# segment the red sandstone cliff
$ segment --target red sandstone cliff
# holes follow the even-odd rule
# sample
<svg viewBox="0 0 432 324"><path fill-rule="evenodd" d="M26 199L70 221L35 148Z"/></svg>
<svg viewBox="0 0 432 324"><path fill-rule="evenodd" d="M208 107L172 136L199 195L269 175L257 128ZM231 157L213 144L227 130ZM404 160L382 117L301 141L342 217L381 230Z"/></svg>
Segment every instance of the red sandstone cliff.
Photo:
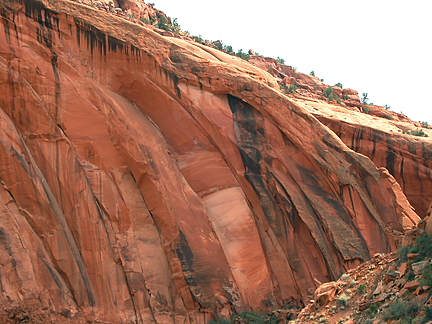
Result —
<svg viewBox="0 0 432 324"><path fill-rule="evenodd" d="M405 194L419 216L425 217L432 198L432 130L424 127L419 123L403 117L399 119L397 114L378 107L370 106L371 114L366 114L337 105L333 105L303 97L296 97L295 101L313 114L325 125L335 132L348 147L367 156L379 167L385 167L394 177L400 185ZM424 132L428 137L413 136L408 133L413 132ZM379 117L384 111L387 117Z"/></svg>
<svg viewBox="0 0 432 324"><path fill-rule="evenodd" d="M99 321L113 323L204 323L218 314L226 315L248 309L261 310L283 305L293 300L306 300L320 283L335 279L344 271L380 252L394 251L401 233L419 220L398 185L385 169L378 168L366 157L353 151L300 104L280 93L278 84L270 74L239 59L202 45L160 35L139 25L74 2L47 0L1 1L0 46L0 279L1 316L19 316L20 309L41 322L72 322Z"/></svg>
<svg viewBox="0 0 432 324"><path fill-rule="evenodd" d="M342 89L337 86L331 86L334 90L334 96L340 98L340 105L334 100L329 102L323 94L323 90L329 87L316 77L297 72L292 67L281 64L274 59L253 55L249 61L254 65L259 67L273 75L283 88L294 84L298 89L289 96L300 105L308 110L324 124L334 131L349 148L367 156L378 166L387 168L401 186L405 194L419 215L424 218L432 198L432 131L420 123L412 121L404 115L396 113L379 106L367 105L368 114L363 112L365 106L360 101L357 92L351 89ZM428 137L417 137L405 133L414 131L425 133Z"/></svg>

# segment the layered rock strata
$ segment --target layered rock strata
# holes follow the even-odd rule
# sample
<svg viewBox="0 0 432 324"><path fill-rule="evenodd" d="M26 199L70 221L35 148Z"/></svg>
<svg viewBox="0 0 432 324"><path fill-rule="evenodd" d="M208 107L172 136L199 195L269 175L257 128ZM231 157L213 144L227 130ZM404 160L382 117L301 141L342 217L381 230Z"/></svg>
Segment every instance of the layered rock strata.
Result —
<svg viewBox="0 0 432 324"><path fill-rule="evenodd" d="M309 97L298 96L292 100L309 111L334 132L348 147L368 157L379 167L385 167L397 181L418 215L422 218L426 216L432 197L432 129L424 127L421 123L411 121L404 118L398 118L397 114L376 106L370 106L373 115L359 112L346 107L313 99ZM387 117L380 117L383 111L388 112ZM424 134L428 137L416 136L411 134Z"/></svg>
<svg viewBox="0 0 432 324"><path fill-rule="evenodd" d="M432 143L428 140L413 136L400 134L398 133L394 134L365 125L354 124L347 122L324 118L318 118L322 122L335 132L347 146L356 151L367 156L378 166L387 168L401 186L405 194L414 208L417 214L423 217L427 214L429 202L432 198Z"/></svg>
<svg viewBox="0 0 432 324"><path fill-rule="evenodd" d="M351 150L306 110L279 92L279 86L271 75L239 59L201 45L163 36L143 27L74 2L47 0L1 1L0 6L0 200L0 295L2 314L25 309L45 322L62 320L66 322L99 321L113 323L204 323L215 317L249 309L262 310L284 305L294 299L306 301L321 283L336 279L344 271L380 252L394 251L401 232L415 224L420 219L411 209L399 186L385 169L379 169L366 157Z"/></svg>

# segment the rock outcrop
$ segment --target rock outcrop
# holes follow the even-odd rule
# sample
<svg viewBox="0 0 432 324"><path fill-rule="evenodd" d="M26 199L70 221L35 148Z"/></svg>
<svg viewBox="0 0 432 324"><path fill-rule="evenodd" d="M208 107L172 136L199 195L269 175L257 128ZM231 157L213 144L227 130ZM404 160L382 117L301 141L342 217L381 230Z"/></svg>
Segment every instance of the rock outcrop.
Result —
<svg viewBox="0 0 432 324"><path fill-rule="evenodd" d="M262 310L284 305L292 299L306 301L320 284L337 278L345 271L372 257L375 253L394 251L404 229L411 227L419 220L392 176L362 155L354 152L299 104L280 93L278 84L270 74L239 59L202 45L160 35L149 29L79 3L61 0L0 0L0 47L0 281L1 316L13 318L28 317L34 322L185 323L204 323L215 317L249 309Z"/></svg>
<svg viewBox="0 0 432 324"><path fill-rule="evenodd" d="M296 103L308 110L335 133L350 148L368 157L379 167L385 167L397 181L418 215L423 218L426 216L432 197L432 130L424 127L420 123L411 121L400 115L376 106L371 106L374 115L362 113L351 108L332 104L306 97L297 96L297 98L292 98ZM423 134L429 137L415 136L410 134ZM383 111L387 113L386 117L381 117Z"/></svg>
<svg viewBox="0 0 432 324"><path fill-rule="evenodd" d="M337 86L330 86L325 84L318 78L295 71L292 67L282 64L275 59L252 55L249 61L254 65L272 74L283 89L290 86L294 86L298 89L290 95L299 105L308 110L324 124L334 131L349 148L367 156L378 166L387 168L401 186L419 216L424 217L428 209L428 205L432 198L432 138L416 137L409 133L432 135L428 123L413 122L403 114L396 113L379 106L361 104L357 92L351 89L342 89ZM334 98L330 103L324 95L324 90L331 87ZM340 100L338 105L336 101L336 96ZM368 114L363 113L368 110Z"/></svg>
<svg viewBox="0 0 432 324"><path fill-rule="evenodd" d="M335 282L329 282L318 287L314 295L314 299L294 318L288 323L329 323L334 324L339 323L352 324L357 323L361 324L372 323L430 323L432 319L432 298L430 293L432 286L431 273L432 269L430 248L431 236L426 236L423 230L416 228L407 235L412 241L409 246L406 246L397 253L381 254L376 254L373 259L364 263L355 269L350 270L344 274ZM406 253L415 249L418 253Z"/></svg>
<svg viewBox="0 0 432 324"><path fill-rule="evenodd" d="M429 139L425 139L398 133L394 134L365 125L353 124L349 122L337 121L333 119L319 118L320 120L337 134L347 146L358 152L367 156L378 166L387 168L400 185L418 215L425 216L427 212L429 203L432 198L432 143Z"/></svg>

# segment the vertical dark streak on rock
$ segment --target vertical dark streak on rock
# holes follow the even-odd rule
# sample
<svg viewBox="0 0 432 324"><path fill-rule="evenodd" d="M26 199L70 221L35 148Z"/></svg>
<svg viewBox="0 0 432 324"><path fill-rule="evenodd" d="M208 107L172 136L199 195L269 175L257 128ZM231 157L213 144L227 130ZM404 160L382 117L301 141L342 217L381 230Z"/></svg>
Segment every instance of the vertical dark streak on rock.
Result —
<svg viewBox="0 0 432 324"><path fill-rule="evenodd" d="M416 169L416 173L417 179L421 180L419 181L420 189L420 193L423 193L424 191L424 186L421 175L420 174L420 163L415 163Z"/></svg>
<svg viewBox="0 0 432 324"><path fill-rule="evenodd" d="M53 72L55 84L55 106L54 119L57 125L60 125L59 114L59 109L61 97L61 90L60 79L58 69L58 56L53 47L53 37L52 33L53 29L53 20L57 27L56 31L59 31L59 20L56 16L56 14L49 10L39 1L31 1L27 0L24 2L25 6L25 15L38 23L40 27L36 27L37 35L37 40L45 45L51 51L51 64Z"/></svg>
<svg viewBox="0 0 432 324"><path fill-rule="evenodd" d="M51 63L53 71L55 82L55 109L54 120L57 125L60 125L61 123L59 116L59 109L61 97L61 90L60 79L58 71L58 61L57 63L58 58L57 54L52 50L52 54Z"/></svg>
<svg viewBox="0 0 432 324"><path fill-rule="evenodd" d="M18 43L19 43L18 29L15 22L15 14L12 13L8 11L5 7L1 7L0 10L0 15L2 19L3 23L6 40L8 44L11 44L10 31L11 27L15 31L15 35ZM11 51L13 51L13 49L11 46Z"/></svg>
<svg viewBox="0 0 432 324"><path fill-rule="evenodd" d="M4 26L4 31L7 43L11 44L9 43L11 43L10 34L10 29L6 24L2 25Z"/></svg>
<svg viewBox="0 0 432 324"><path fill-rule="evenodd" d="M351 146L354 151L356 151L356 134L357 130L354 130L353 133L351 140ZM338 134L338 137L341 138L342 133L340 129L340 134ZM342 124L341 127L342 129Z"/></svg>
<svg viewBox="0 0 432 324"><path fill-rule="evenodd" d="M377 132L373 131L372 131L371 135L371 139L373 143L373 149L371 153L370 159L373 161L375 157L376 151L376 146L378 138L377 139L378 135Z"/></svg>
<svg viewBox="0 0 432 324"><path fill-rule="evenodd" d="M394 151L389 147L388 148L386 162L386 167L390 174L394 176L395 178L395 160L396 156Z"/></svg>
<svg viewBox="0 0 432 324"><path fill-rule="evenodd" d="M109 35L108 36L108 50L112 52L117 52L118 49L120 51L118 52L123 52L123 48L127 45L123 42Z"/></svg>
<svg viewBox="0 0 432 324"><path fill-rule="evenodd" d="M236 135L242 160L246 170L245 178L251 185L258 197L266 218L283 249L287 259L290 260L287 237L289 232L283 216L283 212L275 200L274 195L268 187L268 182L271 178L276 180L267 168L263 169L260 164L263 160L264 144L259 140L264 130L258 128L255 118L253 108L242 100L228 94L228 101L234 117ZM313 216L316 227L319 231L317 235L323 238L326 234L319 221L310 201L306 195L302 193L303 199L307 208ZM327 273L330 278L336 277L336 269L330 265L329 260L325 257L323 258L327 268ZM324 250L327 248L314 240L323 256L327 254ZM301 270L294 266L294 271L298 272ZM290 140L285 137L286 140ZM267 179L267 183L264 179Z"/></svg>
<svg viewBox="0 0 432 324"><path fill-rule="evenodd" d="M406 192L406 183L404 177L404 157L402 154L401 158L400 171L401 182L403 183L400 183L401 186L404 192Z"/></svg>
<svg viewBox="0 0 432 324"><path fill-rule="evenodd" d="M80 19L74 18L74 21L76 25L77 31L77 36L79 47L80 45L80 39L82 34L87 44L87 48L89 49L92 56L94 55L96 50L98 53L100 58L106 60L107 44L107 35L95 27L91 25Z"/></svg>
<svg viewBox="0 0 432 324"><path fill-rule="evenodd" d="M39 257L50 273L54 281L59 289L64 293L66 293L65 290L66 286L70 291L71 286L70 283L68 285L66 280L67 276L62 276L60 271L50 264L48 262L44 257L39 255ZM71 297L74 298L74 294L70 294ZM75 299L74 299L77 304L78 306L78 304Z"/></svg>
<svg viewBox="0 0 432 324"><path fill-rule="evenodd" d="M210 307L213 305L207 301L205 297L202 296L201 291L202 283L198 281L200 281L200 274L195 272L194 267L194 255L190 247L186 237L183 232L179 228L179 236L175 245L174 251L178 257L180 261L184 278L188 284L191 294L195 301L203 307Z"/></svg>

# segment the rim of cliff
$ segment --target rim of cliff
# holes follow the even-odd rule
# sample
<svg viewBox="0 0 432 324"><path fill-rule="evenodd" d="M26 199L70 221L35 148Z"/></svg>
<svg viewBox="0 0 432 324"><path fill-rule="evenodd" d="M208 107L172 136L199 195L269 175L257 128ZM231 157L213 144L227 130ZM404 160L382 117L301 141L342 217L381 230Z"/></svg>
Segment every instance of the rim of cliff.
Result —
<svg viewBox="0 0 432 324"><path fill-rule="evenodd" d="M291 66L286 65L281 60L254 54L254 50L249 50L249 54L243 53L235 54L229 46L224 46L221 40L210 41L181 30L175 18L173 19L161 11L155 8L153 3L149 3L119 0L65 0L58 3L51 1L38 0L51 9L61 11L67 8L59 3L75 3L82 8L90 8L106 14L106 27L110 24L110 16L139 25L160 35L185 41L206 51L210 51L216 58L220 59L214 50L228 54L234 58L238 64L245 68L247 63L264 71L273 76L279 86L279 90L297 104L311 113L321 121L326 120L339 120L344 123L364 126L395 135L403 135L410 140L432 143L432 126L426 122L414 121L403 114L391 111L388 106L379 106L360 99L357 91L349 88L343 88L342 84L337 84L333 86L326 84L314 75L308 75L298 71ZM11 5L17 5L16 1L6 0ZM71 10L72 15L80 10ZM90 18L86 13L82 18ZM241 61L237 60L237 56L242 57ZM273 82L272 87L277 88ZM114 28L120 27L116 24Z"/></svg>

